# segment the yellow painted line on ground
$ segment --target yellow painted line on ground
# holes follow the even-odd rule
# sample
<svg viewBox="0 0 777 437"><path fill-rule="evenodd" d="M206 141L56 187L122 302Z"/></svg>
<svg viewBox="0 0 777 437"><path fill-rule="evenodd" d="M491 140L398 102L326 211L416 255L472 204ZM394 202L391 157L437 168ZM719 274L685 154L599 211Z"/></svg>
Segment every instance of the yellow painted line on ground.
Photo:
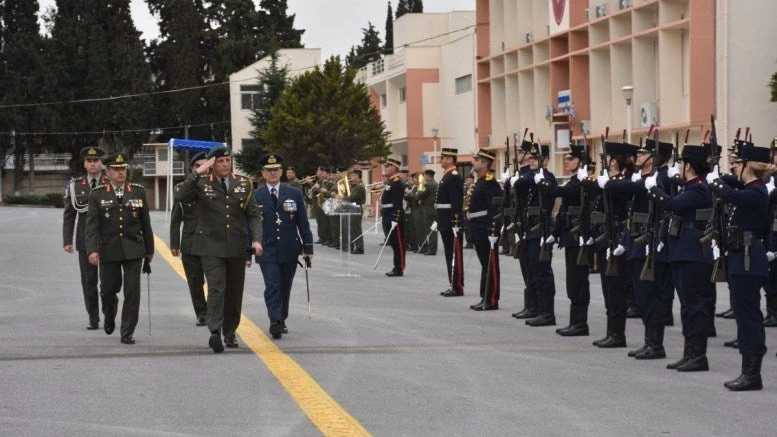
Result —
<svg viewBox="0 0 777 437"><path fill-rule="evenodd" d="M369 436L369 432L331 397L323 389L301 366L277 347L246 315L242 313L241 322L237 331L244 343L259 357L306 414L314 425L326 436ZM162 239L154 235L156 253L166 260L177 273L185 280L185 273L180 259L172 255L167 245Z"/></svg>

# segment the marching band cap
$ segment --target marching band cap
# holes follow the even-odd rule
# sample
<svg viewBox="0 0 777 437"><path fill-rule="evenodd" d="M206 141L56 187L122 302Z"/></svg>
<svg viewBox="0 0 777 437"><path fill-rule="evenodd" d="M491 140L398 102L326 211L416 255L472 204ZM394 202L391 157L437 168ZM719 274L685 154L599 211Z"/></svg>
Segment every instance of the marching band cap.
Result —
<svg viewBox="0 0 777 437"><path fill-rule="evenodd" d="M548 157L549 155L549 146L545 145L541 145L536 143L534 143L529 151L530 154L535 156L539 156L541 151L542 157Z"/></svg>
<svg viewBox="0 0 777 437"><path fill-rule="evenodd" d="M105 151L98 147L85 147L80 150L79 154L82 159L95 158L99 158L105 155Z"/></svg>
<svg viewBox="0 0 777 437"><path fill-rule="evenodd" d="M683 161L699 162L703 162L707 160L710 155L710 152L708 147L700 145L692 145L686 144L683 148L681 155L679 159Z"/></svg>
<svg viewBox="0 0 777 437"><path fill-rule="evenodd" d="M764 163L768 163L770 160L770 149L763 147L759 147L752 145L753 146L744 147L741 152L740 159L744 161L751 161Z"/></svg>
<svg viewBox="0 0 777 437"><path fill-rule="evenodd" d="M426 169L424 172L425 175L434 176L435 176L435 171L431 169Z"/></svg>
<svg viewBox="0 0 777 437"><path fill-rule="evenodd" d="M399 170L401 166L401 162L398 160L391 158L387 158L384 164L386 166L393 166L397 168Z"/></svg>
<svg viewBox="0 0 777 437"><path fill-rule="evenodd" d="M442 148L441 151L441 156L448 156L457 157L458 155L458 149L454 148Z"/></svg>
<svg viewBox="0 0 777 437"><path fill-rule="evenodd" d="M268 153L259 158L259 163L263 169L272 169L281 168L281 165L283 158L280 154L274 153Z"/></svg>
<svg viewBox="0 0 777 437"><path fill-rule="evenodd" d="M224 156L230 156L230 151L224 146L219 146L212 148L207 154L207 159L214 158L216 158Z"/></svg>
<svg viewBox="0 0 777 437"><path fill-rule="evenodd" d="M126 154L120 153L115 153L105 157L102 162L105 166L112 167L123 168L128 166L128 159Z"/></svg>
<svg viewBox="0 0 777 437"><path fill-rule="evenodd" d="M635 146L625 143L615 142L611 142L605 141L604 146L605 154L610 155L615 155L628 156L633 154L635 150Z"/></svg>
<svg viewBox="0 0 777 437"><path fill-rule="evenodd" d="M351 170L351 173L357 174L360 178L362 175L362 170L360 169L355 169Z"/></svg>
<svg viewBox="0 0 777 437"><path fill-rule="evenodd" d="M409 174L409 169L406 167L401 167L399 171L400 173L404 173Z"/></svg>
<svg viewBox="0 0 777 437"><path fill-rule="evenodd" d="M478 158L487 159L493 162L494 161L496 157L494 153L490 151L483 149L479 149L474 156L474 158Z"/></svg>
<svg viewBox="0 0 777 437"><path fill-rule="evenodd" d="M332 174L338 173L337 167L335 166L331 166L328 170L329 173Z"/></svg>
<svg viewBox="0 0 777 437"><path fill-rule="evenodd" d="M531 149L533 144L531 141L527 140L524 139L521 144L520 150L523 152L528 153L529 153Z"/></svg>
<svg viewBox="0 0 777 437"><path fill-rule="evenodd" d="M201 160L206 159L206 152L202 151L204 152L199 152L192 156L189 162L190 167L194 165L197 161Z"/></svg>

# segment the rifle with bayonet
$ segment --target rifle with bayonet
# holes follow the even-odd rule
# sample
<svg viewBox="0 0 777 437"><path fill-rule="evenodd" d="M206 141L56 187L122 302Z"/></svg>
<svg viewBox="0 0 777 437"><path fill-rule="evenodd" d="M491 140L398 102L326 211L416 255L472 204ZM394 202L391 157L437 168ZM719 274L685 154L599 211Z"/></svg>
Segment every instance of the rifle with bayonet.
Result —
<svg viewBox="0 0 777 437"><path fill-rule="evenodd" d="M720 255L717 259L713 261L713 268L710 281L714 283L727 281L725 232L727 218L725 217L723 201L712 192L712 213L711 218L706 227L704 234L700 239L700 242L704 247L714 239L719 248ZM717 140L716 129L714 115L711 115L711 131L709 139L709 144L712 157L712 166L719 166L720 155ZM739 140L741 130L737 129L735 137L735 142Z"/></svg>
<svg viewBox="0 0 777 437"><path fill-rule="evenodd" d="M545 204L546 190L545 185L541 184L537 184L537 188L539 204L539 223L541 234L541 241L542 243L539 256L539 262L545 262L550 261L552 253L552 243L547 243L550 233L548 224L549 212ZM538 172L544 172L544 159L545 157L542 152L542 148L538 138L539 158L539 168Z"/></svg>
<svg viewBox="0 0 777 437"><path fill-rule="evenodd" d="M656 257L658 239L656 234L660 225L660 220L658 204L652 199L649 200L648 223L645 232L634 240L634 244L643 245L647 244L649 249L640 274L640 280L645 281L655 281L655 272L654 265ZM658 135L658 128L653 131L654 127L652 124L648 133L648 138L652 130L654 145L653 153L654 159L654 169L653 176L657 176L658 170L656 165L659 148Z"/></svg>
<svg viewBox="0 0 777 437"><path fill-rule="evenodd" d="M583 181L581 181L580 190L580 211L579 221L577 226L578 232L577 238L583 237L583 243L579 250L576 264L580 266L589 266L589 247L586 240L590 237L591 230L590 211L590 206L588 190ZM589 152L585 132L583 132L583 151L581 161L582 166L587 168Z"/></svg>
<svg viewBox="0 0 777 437"><path fill-rule="evenodd" d="M597 245L602 246L605 241L610 255L606 265L605 276L617 276L619 273L617 264L615 260L614 250L616 249L619 236L618 227L614 209L611 200L610 192L606 189L602 189L602 199L605 216L605 229L603 234L596 239ZM607 138L606 134L602 139L603 150L600 154L600 158L602 166L602 171L608 172L609 168L604 149Z"/></svg>
<svg viewBox="0 0 777 437"><path fill-rule="evenodd" d="M516 182L512 188L512 194L514 198L515 209L514 222L514 243L512 247L512 255L514 259L522 258L524 253L524 244L523 239L525 235L525 225L527 222L527 206L525 200L522 195L522 187ZM518 173L520 170L520 164L517 158L517 148L518 150L517 138L515 138L514 146L516 163L515 168ZM525 139L529 128L525 128L522 141Z"/></svg>

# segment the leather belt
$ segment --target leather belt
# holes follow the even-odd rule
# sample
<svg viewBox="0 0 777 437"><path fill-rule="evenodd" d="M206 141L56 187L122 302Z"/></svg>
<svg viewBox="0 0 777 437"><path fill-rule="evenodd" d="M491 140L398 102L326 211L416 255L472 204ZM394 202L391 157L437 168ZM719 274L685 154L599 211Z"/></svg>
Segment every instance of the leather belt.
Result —
<svg viewBox="0 0 777 437"><path fill-rule="evenodd" d="M434 205L435 209L451 209L452 205L450 203L446 204L441 204L435 203Z"/></svg>
<svg viewBox="0 0 777 437"><path fill-rule="evenodd" d="M488 211L486 210L481 210L483 211L471 212L467 213L467 218L470 219L486 216L488 213Z"/></svg>
<svg viewBox="0 0 777 437"><path fill-rule="evenodd" d="M381 208L385 209L389 208L393 208L393 203L391 204L381 204Z"/></svg>

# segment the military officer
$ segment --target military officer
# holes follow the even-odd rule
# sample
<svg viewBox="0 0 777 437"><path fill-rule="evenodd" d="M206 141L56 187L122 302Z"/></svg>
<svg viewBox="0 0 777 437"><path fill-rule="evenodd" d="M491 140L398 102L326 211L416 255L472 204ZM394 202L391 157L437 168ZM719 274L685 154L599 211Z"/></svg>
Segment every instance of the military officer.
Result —
<svg viewBox="0 0 777 437"><path fill-rule="evenodd" d="M491 171L491 167L495 159L495 155L489 151L481 149L473 156L473 169L477 175L477 179L470 203L470 210L468 214L470 230L477 255L481 265L480 294L482 301L469 307L476 311L483 311L498 310L498 303L500 295L500 277L498 248L497 244L501 229L498 216L501 212L503 190Z"/></svg>
<svg viewBox="0 0 777 437"><path fill-rule="evenodd" d="M86 247L90 263L95 266L100 265L100 291L103 307L105 332L110 335L115 328L115 319L118 302L117 294L121 290L123 280L124 298L121 319L121 344L135 344L133 333L138 321L140 298L140 277L143 258L150 263L154 252L154 242L145 191L142 185L126 183L128 159L124 153L115 153L104 158L103 163L108 168L107 172L109 183L97 187L90 193L86 227Z"/></svg>
<svg viewBox="0 0 777 437"><path fill-rule="evenodd" d="M469 209L469 204L471 197L472 190L474 189L475 179L473 174L467 174L464 178L464 183L462 189L464 197L462 208L462 214L460 217L461 232L463 232L465 241L464 248L469 249L474 249L470 235L468 221L466 218L466 214Z"/></svg>
<svg viewBox="0 0 777 437"><path fill-rule="evenodd" d="M262 174L267 182L267 186L254 191L253 198L262 218L262 240L263 254L256 256L256 261L260 266L265 286L264 297L270 321L269 332L274 339L280 339L288 330L285 322L288 317L291 288L297 267L297 259L301 254L309 268L313 253L313 239L303 202L302 192L297 189L280 184L281 167L283 159L281 155L276 153L268 153L261 157L259 163L262 167Z"/></svg>
<svg viewBox="0 0 777 437"><path fill-rule="evenodd" d="M198 215L199 209L195 200L188 202L178 202L174 205L170 219L170 234L171 252L173 256L180 256L181 258L196 318L196 326L206 326L207 303L204 292L204 284L205 278L201 262L200 256L192 254L192 248L193 240L198 223ZM190 158L190 167L192 172L196 171L206 160L206 152L199 152ZM174 187L176 192L180 190L181 182ZM183 232L180 231L183 222Z"/></svg>
<svg viewBox="0 0 777 437"><path fill-rule="evenodd" d="M69 253L74 252L73 239L74 229L76 239L75 248L78 252L79 264L84 301L89 319L88 330L95 330L99 328L98 268L89 263L85 245L85 229L88 207L89 195L92 189L104 184L108 181L102 172L102 164L101 159L104 155L104 151L97 147L84 147L79 154L86 171L86 175L72 179L66 184L65 205L63 217L63 239L64 250Z"/></svg>
<svg viewBox="0 0 777 437"><path fill-rule="evenodd" d="M295 169L291 166L288 166L285 172L286 178L286 185L296 188L302 191L303 189L301 182L297 178Z"/></svg>
<svg viewBox="0 0 777 437"><path fill-rule="evenodd" d="M224 352L224 346L238 348L235 332L240 322L246 262L246 243L251 240L251 251L256 255L261 255L263 250L261 243L262 229L261 217L254 202L252 182L247 177L231 173L232 161L230 151L224 146L218 146L209 151L203 164L188 176L175 193L175 201L180 202L197 202L199 213L199 221L192 244L192 254L200 256L208 285L207 310L206 321L210 331L209 346L216 353Z"/></svg>
<svg viewBox="0 0 777 437"><path fill-rule="evenodd" d="M524 308L511 316L519 319L532 319L538 315L538 291L532 287L526 262L526 257L522 256L524 244L523 239L525 238L526 204L528 192L528 184L518 184L522 177L534 176L529 164L532 141L523 139L520 147L516 149L516 168L515 175L509 180L510 192L507 194L512 196L515 209L511 224L507 225L511 229L509 233L513 239L511 246L514 257L518 259L522 277L525 286L524 291ZM517 236L520 241L515 240Z"/></svg>
<svg viewBox="0 0 777 437"><path fill-rule="evenodd" d="M404 222L405 219L403 205L404 185L400 179L399 172L401 162L389 157L384 165L384 172L387 177L387 180L380 201L382 221L382 226L387 236L388 234L388 240L393 252L393 269L385 274L386 276L393 277L399 277L403 276L405 261Z"/></svg>
<svg viewBox="0 0 777 437"><path fill-rule="evenodd" d="M316 221L317 227L317 232L318 240L314 243L325 245L329 243L331 239L329 226L327 226L328 220L321 206L324 200L325 193L328 192L327 187L328 183L327 180L328 171L324 165L317 166L315 182L307 193L312 206L313 215Z"/></svg>
<svg viewBox="0 0 777 437"><path fill-rule="evenodd" d="M404 242L406 250L416 252L420 250L420 242L418 237L420 212L419 207L419 202L417 196L418 190L417 177L410 177L409 172L406 168L401 168L398 175L404 187L404 197L403 201L404 213L404 225L403 230Z"/></svg>
<svg viewBox="0 0 777 437"><path fill-rule="evenodd" d="M441 163L444 172L438 187L435 207L436 219L432 226L437 229L442 239L449 287L440 294L445 297L462 296L464 289L464 272L462 260L463 256L462 249L463 230L462 225L463 195L464 185L461 177L456 170L458 149L452 148L441 148Z"/></svg>
<svg viewBox="0 0 777 437"><path fill-rule="evenodd" d="M436 255L437 251L437 234L436 229L432 230L431 227L435 219L435 209L434 205L437 196L438 184L434 179L435 171L431 169L428 169L423 172L423 183L424 188L418 190L417 196L419 203L418 212L419 216L417 218L419 225L419 229L420 245L424 246L424 239L426 243L424 247L419 247L419 252L428 255ZM430 232L427 241L425 232ZM420 236L421 232L425 233L423 237Z"/></svg>
<svg viewBox="0 0 777 437"><path fill-rule="evenodd" d="M362 223L363 215L362 206L366 201L366 189L362 181L362 170L358 169L354 169L349 173L350 183L350 196L344 196L343 199L358 205L359 213L348 215L350 233L349 237L350 243L350 250L352 254L364 254L364 241L362 237L355 241L356 238L362 235Z"/></svg>

